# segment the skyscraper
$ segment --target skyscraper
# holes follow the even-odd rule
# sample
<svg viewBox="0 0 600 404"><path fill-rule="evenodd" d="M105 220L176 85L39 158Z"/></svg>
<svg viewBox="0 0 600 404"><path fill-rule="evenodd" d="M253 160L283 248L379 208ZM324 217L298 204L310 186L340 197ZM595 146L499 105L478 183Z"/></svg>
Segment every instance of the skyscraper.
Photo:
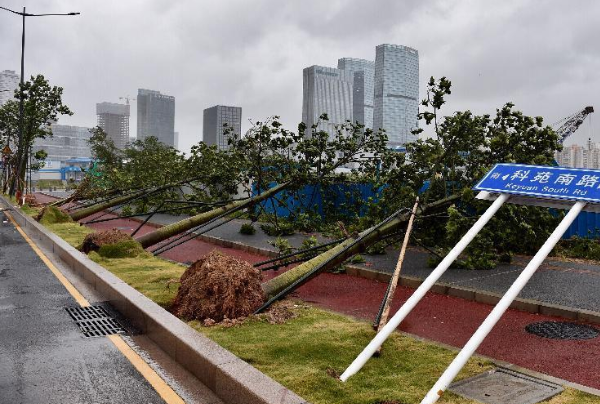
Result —
<svg viewBox="0 0 600 404"><path fill-rule="evenodd" d="M338 69L354 72L353 89L353 122L357 121L362 124L367 128L373 128L373 107L374 85L374 69L375 65L373 61L346 57L338 59Z"/></svg>
<svg viewBox="0 0 600 404"><path fill-rule="evenodd" d="M209 145L217 145L220 150L226 150L229 148L227 136L224 135L224 124L233 129L231 135L239 138L241 134L241 123L242 107L216 105L210 108L205 109L203 113L203 141Z"/></svg>
<svg viewBox="0 0 600 404"><path fill-rule="evenodd" d="M9 100L14 99L14 91L19 87L20 77L13 71L9 70L5 70L0 73L0 107L4 104Z"/></svg>
<svg viewBox="0 0 600 404"><path fill-rule="evenodd" d="M112 139L117 148L124 149L129 140L129 128L130 106L131 105L114 103L104 102L96 104L97 116L97 123L107 134L110 139Z"/></svg>
<svg viewBox="0 0 600 404"><path fill-rule="evenodd" d="M302 120L307 126L307 133L310 133L311 126L318 122L320 116L324 113L328 114L329 121L320 123L316 130L322 130L331 134L335 134L335 126L343 123L348 120L353 121L353 94L354 74L352 71L314 65L303 70L303 99Z"/></svg>
<svg viewBox="0 0 600 404"><path fill-rule="evenodd" d="M175 106L175 97L162 94L158 91L143 89L139 89L137 97L137 139L142 140L149 136L153 136L166 145L175 146L174 126Z"/></svg>
<svg viewBox="0 0 600 404"><path fill-rule="evenodd" d="M393 147L401 146L415 140L418 136L411 134L411 130L417 128L418 105L419 61L417 50L401 45L382 44L376 47L376 52L374 82L374 106L373 129L376 130L382 128L386 130L389 139L388 146Z"/></svg>

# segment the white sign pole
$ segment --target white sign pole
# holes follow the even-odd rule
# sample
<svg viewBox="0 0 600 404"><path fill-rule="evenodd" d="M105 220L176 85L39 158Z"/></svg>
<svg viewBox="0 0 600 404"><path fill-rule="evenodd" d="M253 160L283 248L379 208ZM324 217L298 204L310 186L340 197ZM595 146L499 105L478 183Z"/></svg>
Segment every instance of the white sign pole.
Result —
<svg viewBox="0 0 600 404"><path fill-rule="evenodd" d="M495 325L535 272L585 206L586 202L578 201L572 207L564 218L512 285L468 342L422 401L421 404L434 404L444 392Z"/></svg>
<svg viewBox="0 0 600 404"><path fill-rule="evenodd" d="M463 251L479 232L498 210L509 198L509 194L500 194L494 202L448 254L436 268L422 283L398 311L359 355L340 377L340 381L344 382L350 377L357 373L399 325L412 310L416 305Z"/></svg>

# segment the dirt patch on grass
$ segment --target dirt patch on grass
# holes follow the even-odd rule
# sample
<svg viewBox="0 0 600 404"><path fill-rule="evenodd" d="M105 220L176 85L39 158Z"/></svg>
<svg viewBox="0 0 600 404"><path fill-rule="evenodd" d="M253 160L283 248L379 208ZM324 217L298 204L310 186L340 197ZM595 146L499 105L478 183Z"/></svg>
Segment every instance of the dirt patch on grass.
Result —
<svg viewBox="0 0 600 404"><path fill-rule="evenodd" d="M283 300L271 306L265 313L259 314L259 317L265 318L270 324L282 324L298 316L294 309L300 306L292 301L287 300Z"/></svg>
<svg viewBox="0 0 600 404"><path fill-rule="evenodd" d="M120 230L116 229L101 231L88 234L84 239L81 246L80 246L79 250L87 254L92 251L98 251L102 247L106 245L110 245L117 244L123 242L128 242L133 240L130 235Z"/></svg>
<svg viewBox="0 0 600 404"><path fill-rule="evenodd" d="M186 320L197 320L202 321L209 325L227 320L226 323L238 323L251 314L264 302L265 297L261 287L261 273L250 264L230 256L225 255L218 251L214 250L190 266L181 277L179 290L171 309L174 314Z"/></svg>

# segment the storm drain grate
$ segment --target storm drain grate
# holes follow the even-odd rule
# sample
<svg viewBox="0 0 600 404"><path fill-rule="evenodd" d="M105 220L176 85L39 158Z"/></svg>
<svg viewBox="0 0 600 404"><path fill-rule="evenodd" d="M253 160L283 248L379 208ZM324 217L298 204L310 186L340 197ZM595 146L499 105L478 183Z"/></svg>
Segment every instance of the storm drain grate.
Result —
<svg viewBox="0 0 600 404"><path fill-rule="evenodd" d="M97 306L90 306L86 307L69 307L65 309L73 319L77 322L85 320L91 320L103 318L109 318L111 317L106 311L103 307Z"/></svg>
<svg viewBox="0 0 600 404"><path fill-rule="evenodd" d="M531 323L525 327L525 330L530 333L545 338L567 340L583 340L595 338L600 335L600 331L593 327L576 323L564 322L545 321L543 322Z"/></svg>
<svg viewBox="0 0 600 404"><path fill-rule="evenodd" d="M116 334L125 334L126 330L103 308L99 306L89 306L87 307L72 307L66 308L66 310L76 323L82 332L87 337L98 337Z"/></svg>

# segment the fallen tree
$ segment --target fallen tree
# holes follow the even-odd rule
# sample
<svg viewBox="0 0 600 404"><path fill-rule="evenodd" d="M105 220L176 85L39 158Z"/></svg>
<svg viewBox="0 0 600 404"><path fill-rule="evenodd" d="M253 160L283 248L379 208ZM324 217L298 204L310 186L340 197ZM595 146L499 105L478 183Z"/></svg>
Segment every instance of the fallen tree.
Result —
<svg viewBox="0 0 600 404"><path fill-rule="evenodd" d="M232 213L252 206L275 195L289 186L290 182L286 182L265 191L260 194L248 199L232 202L224 206L187 218L175 223L159 228L154 231L139 237L135 239L141 244L143 248L147 248L179 234L209 222L210 221L226 214Z"/></svg>
<svg viewBox="0 0 600 404"><path fill-rule="evenodd" d="M69 214L74 221L78 221L89 216L102 211L119 205L124 204L136 198L143 196L149 191L146 190L114 198L107 201L91 205L85 208L79 209ZM160 187L164 190L171 186L164 186L166 187Z"/></svg>
<svg viewBox="0 0 600 404"><path fill-rule="evenodd" d="M412 213L403 209L377 225L370 228L361 233L356 237L350 237L335 247L300 265L266 282L262 286L264 292L269 299L257 312L264 310L277 300L280 299L317 275L342 263L380 240L384 237L397 231L399 227L407 223ZM460 198L459 194L448 197L422 206L419 210L420 214L449 206Z"/></svg>

